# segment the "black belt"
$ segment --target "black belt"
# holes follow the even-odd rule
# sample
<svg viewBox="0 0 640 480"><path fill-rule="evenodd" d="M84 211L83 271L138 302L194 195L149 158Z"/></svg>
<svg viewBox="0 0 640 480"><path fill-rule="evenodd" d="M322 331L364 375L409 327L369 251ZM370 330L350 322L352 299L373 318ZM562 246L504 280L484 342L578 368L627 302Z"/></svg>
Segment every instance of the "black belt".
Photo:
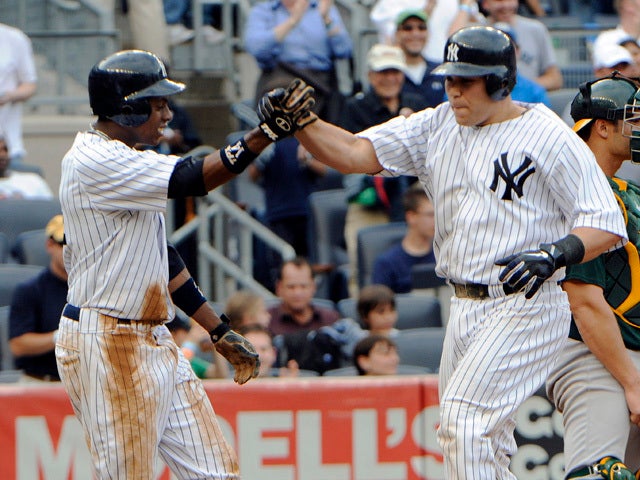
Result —
<svg viewBox="0 0 640 480"><path fill-rule="evenodd" d="M450 282L454 289L455 296L461 298L480 299L491 298L488 285L471 283L472 284L459 284L454 282ZM517 293L513 288L506 284L502 284L502 289L505 295L509 295Z"/></svg>
<svg viewBox="0 0 640 480"><path fill-rule="evenodd" d="M63 310L62 315L70 319L75 321L79 321L80 317L80 308L76 306L70 304L66 304ZM118 324L131 324L132 320L128 319L122 319L118 318L117 321Z"/></svg>

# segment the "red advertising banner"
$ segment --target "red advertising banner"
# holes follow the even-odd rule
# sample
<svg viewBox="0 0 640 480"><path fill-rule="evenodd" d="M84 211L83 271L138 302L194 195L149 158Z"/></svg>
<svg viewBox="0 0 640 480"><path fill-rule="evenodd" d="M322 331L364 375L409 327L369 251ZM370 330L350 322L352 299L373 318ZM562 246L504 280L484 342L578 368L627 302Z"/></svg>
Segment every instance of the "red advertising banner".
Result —
<svg viewBox="0 0 640 480"><path fill-rule="evenodd" d="M264 379L241 386L225 381L209 381L205 384L225 434L237 450L243 480L434 480L442 478L442 461L435 438L438 417L436 376L423 377L306 379ZM91 478L91 462L80 426L74 416L68 399L60 386L6 386L0 387L0 431L2 448L0 452L0 478L23 480L67 480ZM172 478L168 469L159 464L156 480L168 480Z"/></svg>

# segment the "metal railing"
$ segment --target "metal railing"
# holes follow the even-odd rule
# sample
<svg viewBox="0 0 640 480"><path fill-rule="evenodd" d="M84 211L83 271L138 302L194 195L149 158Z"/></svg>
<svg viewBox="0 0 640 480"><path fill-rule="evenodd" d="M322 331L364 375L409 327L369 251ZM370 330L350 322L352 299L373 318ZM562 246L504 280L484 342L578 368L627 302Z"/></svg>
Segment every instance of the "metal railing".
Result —
<svg viewBox="0 0 640 480"><path fill-rule="evenodd" d="M285 261L295 258L295 251L292 246L283 240L218 190L214 190L205 197L197 200L197 217L173 232L168 238L171 243L178 245L194 233L197 235L199 285L205 296L210 300L223 303L232 293L240 288L247 288L268 298L274 294L253 278L253 270L254 255L253 248L254 238L259 239L282 256Z"/></svg>

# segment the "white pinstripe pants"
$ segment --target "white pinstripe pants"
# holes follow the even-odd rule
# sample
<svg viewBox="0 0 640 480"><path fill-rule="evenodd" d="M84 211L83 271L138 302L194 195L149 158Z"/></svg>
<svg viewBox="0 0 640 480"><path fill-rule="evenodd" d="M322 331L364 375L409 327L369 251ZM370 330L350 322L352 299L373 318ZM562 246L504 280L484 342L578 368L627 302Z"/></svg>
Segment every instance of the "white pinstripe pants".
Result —
<svg viewBox="0 0 640 480"><path fill-rule="evenodd" d="M568 334L570 313L566 295L556 283L547 282L531 301L522 294L483 300L475 300L453 297L440 370L440 422L438 440L444 454L445 479L471 480L516 479L508 469L510 456L517 450L513 434L515 424L514 415L519 405L543 384Z"/></svg>
<svg viewBox="0 0 640 480"><path fill-rule="evenodd" d="M79 322L61 317L56 353L61 380L69 396L76 415L82 425L98 479L143 480L154 478L154 470L159 455L179 479L239 479L236 455L224 439L203 386L176 345L166 327L140 324L118 325L114 319L83 308Z"/></svg>

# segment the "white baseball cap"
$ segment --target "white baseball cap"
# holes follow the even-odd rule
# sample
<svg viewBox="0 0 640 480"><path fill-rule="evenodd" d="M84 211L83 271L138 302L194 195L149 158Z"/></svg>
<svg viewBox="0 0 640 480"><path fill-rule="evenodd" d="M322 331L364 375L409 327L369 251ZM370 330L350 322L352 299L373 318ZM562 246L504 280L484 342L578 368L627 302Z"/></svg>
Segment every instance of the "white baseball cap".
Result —
<svg viewBox="0 0 640 480"><path fill-rule="evenodd" d="M600 48L594 50L593 59L593 65L594 69L605 68L611 68L621 63L633 64L634 62L630 52L625 48L616 44L608 44L610 45L605 45Z"/></svg>
<svg viewBox="0 0 640 480"><path fill-rule="evenodd" d="M404 54L400 47L382 44L375 44L369 51L367 55L367 65L369 70L377 72L389 69L396 69L404 72L407 67Z"/></svg>

